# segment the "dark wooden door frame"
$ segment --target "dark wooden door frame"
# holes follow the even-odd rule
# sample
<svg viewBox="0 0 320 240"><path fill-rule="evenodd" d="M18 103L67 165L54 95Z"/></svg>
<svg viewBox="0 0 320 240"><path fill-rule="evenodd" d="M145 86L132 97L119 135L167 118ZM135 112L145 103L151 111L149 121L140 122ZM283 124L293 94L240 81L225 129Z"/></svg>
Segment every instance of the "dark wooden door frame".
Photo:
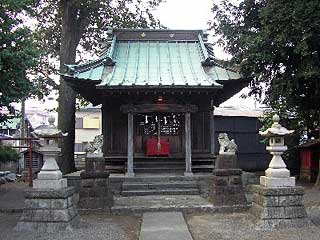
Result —
<svg viewBox="0 0 320 240"><path fill-rule="evenodd" d="M198 111L198 107L196 105L186 104L188 105L172 104L164 104L160 103L158 104L149 104L129 105L121 105L120 110L124 113L130 113L128 112L135 113L142 113L161 112L184 113L188 112L193 113L194 113Z"/></svg>
<svg viewBox="0 0 320 240"><path fill-rule="evenodd" d="M163 112L184 113L185 115L185 146L185 160L186 164L185 175L188 176L192 175L191 156L191 113L198 112L198 107L195 105L190 105L168 104L162 104L148 104L132 105L134 104L126 105L122 105L119 110L128 114L128 147L127 170L127 176L134 176L133 167L133 151L134 153L133 144L133 134L134 130L133 121L133 117L135 113L144 113L159 112Z"/></svg>

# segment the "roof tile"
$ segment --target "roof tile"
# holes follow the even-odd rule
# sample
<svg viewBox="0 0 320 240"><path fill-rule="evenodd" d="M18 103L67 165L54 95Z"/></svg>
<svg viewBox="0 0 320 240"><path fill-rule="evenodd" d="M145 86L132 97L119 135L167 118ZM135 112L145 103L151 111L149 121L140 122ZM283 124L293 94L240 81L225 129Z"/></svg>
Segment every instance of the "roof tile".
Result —
<svg viewBox="0 0 320 240"><path fill-rule="evenodd" d="M222 86L215 81L220 80L238 79L242 77L237 73L223 68L214 64L211 55L203 41L202 36L198 31L190 32L194 35L186 40L176 39L172 35L172 30L168 32L166 37L166 30L158 31L154 30L154 36L152 31L146 31L147 37L140 37L139 31L132 31L126 30L119 35L114 35L108 51L97 60L76 66L70 66L70 75L78 79L92 80L101 81L98 86L104 88L120 86L185 86L199 86L204 87L209 86L221 88ZM134 34L134 39L130 40L125 34ZM178 31L181 36L187 36L188 32Z"/></svg>

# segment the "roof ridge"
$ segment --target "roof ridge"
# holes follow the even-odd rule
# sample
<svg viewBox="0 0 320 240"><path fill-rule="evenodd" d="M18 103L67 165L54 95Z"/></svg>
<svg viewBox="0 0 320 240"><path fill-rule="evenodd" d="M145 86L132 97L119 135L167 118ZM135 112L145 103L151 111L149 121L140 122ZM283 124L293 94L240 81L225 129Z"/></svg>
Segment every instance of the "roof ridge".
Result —
<svg viewBox="0 0 320 240"><path fill-rule="evenodd" d="M89 70L93 68L98 67L104 64L107 65L113 66L115 63L113 56L114 51L116 42L116 36L114 36L109 47L107 47L107 50L102 52L99 56L98 59L89 61L85 63L79 64L64 64L67 68L67 72L71 74L77 73L81 73Z"/></svg>

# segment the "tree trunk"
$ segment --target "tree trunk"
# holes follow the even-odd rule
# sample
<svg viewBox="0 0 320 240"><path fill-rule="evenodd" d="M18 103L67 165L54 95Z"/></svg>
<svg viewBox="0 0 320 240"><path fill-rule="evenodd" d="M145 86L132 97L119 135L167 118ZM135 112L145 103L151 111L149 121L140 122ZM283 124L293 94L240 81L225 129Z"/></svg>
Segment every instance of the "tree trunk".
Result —
<svg viewBox="0 0 320 240"><path fill-rule="evenodd" d="M58 126L63 132L67 132L68 136L63 138L61 144L62 156L59 162L60 168L63 173L67 173L72 172L76 170L74 160L74 152L75 130L75 107L76 95L70 86L68 86L64 80L60 77L59 99L58 118ZM77 17L77 8L73 0L61 0L62 22L61 40L60 53L60 72L64 72L65 68L64 64L74 64L76 56L76 49L79 41L78 40L76 23Z"/></svg>

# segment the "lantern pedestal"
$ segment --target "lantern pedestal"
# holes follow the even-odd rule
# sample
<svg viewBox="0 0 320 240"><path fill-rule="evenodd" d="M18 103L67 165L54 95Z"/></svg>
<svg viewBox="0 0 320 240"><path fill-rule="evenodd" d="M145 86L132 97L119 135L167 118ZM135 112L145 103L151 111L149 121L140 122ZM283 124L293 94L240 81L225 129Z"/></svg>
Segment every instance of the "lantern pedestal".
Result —
<svg viewBox="0 0 320 240"><path fill-rule="evenodd" d="M295 179L294 177L284 178L278 178L262 176L260 178L260 182L261 186L274 188L277 187L294 187L295 185Z"/></svg>
<svg viewBox="0 0 320 240"><path fill-rule="evenodd" d="M301 187L278 187L274 188L266 187L259 185L255 185L250 188L253 193L253 202L250 211L254 217L254 221L257 229L267 229L288 228L292 228L303 227L312 225L311 221L307 218L307 214L303 202L304 189Z"/></svg>

